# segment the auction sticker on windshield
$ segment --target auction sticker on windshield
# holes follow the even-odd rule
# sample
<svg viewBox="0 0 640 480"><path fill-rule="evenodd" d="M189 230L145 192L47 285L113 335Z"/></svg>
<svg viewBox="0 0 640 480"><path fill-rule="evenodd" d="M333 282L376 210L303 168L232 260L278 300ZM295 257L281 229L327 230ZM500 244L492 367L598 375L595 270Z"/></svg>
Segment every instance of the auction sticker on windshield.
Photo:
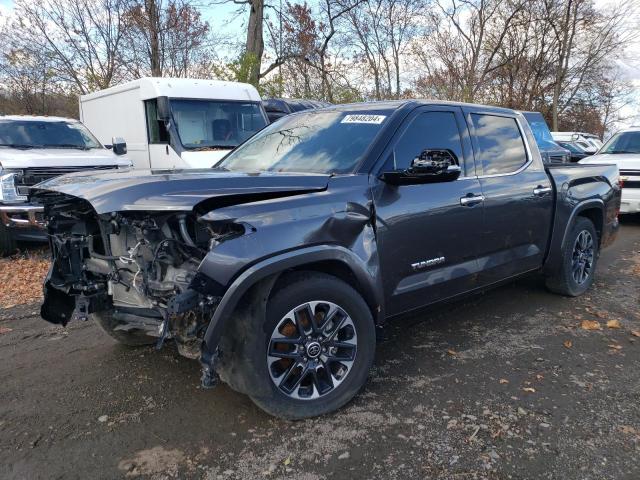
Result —
<svg viewBox="0 0 640 480"><path fill-rule="evenodd" d="M358 115L347 115L342 119L341 123L351 123L374 124L381 124L387 116L383 115L371 115L362 114Z"/></svg>

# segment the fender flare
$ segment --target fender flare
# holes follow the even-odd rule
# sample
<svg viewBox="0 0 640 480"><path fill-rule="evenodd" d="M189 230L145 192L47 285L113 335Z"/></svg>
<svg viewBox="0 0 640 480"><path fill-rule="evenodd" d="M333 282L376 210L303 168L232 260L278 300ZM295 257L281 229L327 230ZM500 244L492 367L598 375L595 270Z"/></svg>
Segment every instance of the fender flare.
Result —
<svg viewBox="0 0 640 480"><path fill-rule="evenodd" d="M342 262L353 272L364 291L365 300L372 308L372 312L377 326L384 317L384 306L382 285L377 279L380 275L373 275L362 260L347 248L335 245L318 245L289 251L263 260L251 266L245 270L234 280L226 291L213 314L205 334L202 347L202 361L206 363L208 359L214 358L216 349L228 322L239 301L250 288L258 282L270 276L278 274L288 269L328 260Z"/></svg>
<svg viewBox="0 0 640 480"><path fill-rule="evenodd" d="M561 249L565 248L568 235L569 235L570 229L575 221L576 217L582 212L586 210L591 208L596 207L601 211L604 223L605 219L605 206L603 200L599 199L590 199L579 203L574 207L565 226L565 230L563 234L561 245ZM604 225L600 226L595 225L596 229L600 228L600 229L604 228Z"/></svg>
<svg viewBox="0 0 640 480"><path fill-rule="evenodd" d="M604 202L600 199L592 198L576 203L568 214L566 222L558 226L562 221L561 217L556 219L554 227L557 231L552 232L552 236L549 246L549 252L543 265L543 272L548 275L555 275L561 265L562 257L570 231L577 217L582 212L588 209L597 208L601 211L604 219ZM560 208L556 208L556 214L557 216Z"/></svg>

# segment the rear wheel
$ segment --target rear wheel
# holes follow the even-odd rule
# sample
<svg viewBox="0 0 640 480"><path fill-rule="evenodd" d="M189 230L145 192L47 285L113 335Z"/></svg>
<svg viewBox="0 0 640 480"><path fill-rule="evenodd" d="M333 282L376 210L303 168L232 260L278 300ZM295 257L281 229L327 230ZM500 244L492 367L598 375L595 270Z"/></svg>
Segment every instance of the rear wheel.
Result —
<svg viewBox="0 0 640 480"><path fill-rule="evenodd" d="M563 254L561 267L558 273L547 278L547 287L553 292L568 296L577 296L583 294L593 283L599 251L598 235L592 222L584 217L577 217L568 237Z"/></svg>
<svg viewBox="0 0 640 480"><path fill-rule="evenodd" d="M246 392L259 407L274 416L290 419L300 419L324 414L336 410L352 399L365 384L375 354L375 331L373 319L366 303L354 289L336 277L316 272L301 272L289 276L266 303L266 316L262 325L253 325L250 333L245 330L246 344L243 349L244 355L235 357L232 362L245 363L253 368L236 365L235 372L245 376L242 382Z"/></svg>
<svg viewBox="0 0 640 480"><path fill-rule="evenodd" d="M134 347L154 344L157 340L156 338L149 336L138 330L121 330L116 328L121 324L114 318L112 309L91 314L90 318L96 321L100 328L111 337L120 343L127 346Z"/></svg>
<svg viewBox="0 0 640 480"><path fill-rule="evenodd" d="M0 256L4 256L9 255L15 252L17 248L17 244L15 240L11 229L0 223Z"/></svg>

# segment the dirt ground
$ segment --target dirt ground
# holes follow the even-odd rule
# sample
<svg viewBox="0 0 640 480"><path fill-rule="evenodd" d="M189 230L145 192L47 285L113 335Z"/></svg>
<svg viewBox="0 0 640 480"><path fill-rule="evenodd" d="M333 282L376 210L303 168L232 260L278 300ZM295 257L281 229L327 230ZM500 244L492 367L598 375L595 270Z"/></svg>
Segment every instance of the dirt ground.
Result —
<svg viewBox="0 0 640 480"><path fill-rule="evenodd" d="M211 391L200 390L198 363L179 357L174 349L127 349L115 343L91 323L75 324L64 330L40 320L38 303L0 310L0 479L115 479L120 478L251 479L255 478L336 479L533 479L640 479L640 218L625 219L618 242L601 255L596 286L582 298L570 299L549 294L538 277L527 278L465 301L398 320L388 327L378 348L376 365L364 391L350 404L335 414L307 421L287 422L268 417L244 397L223 386Z"/></svg>

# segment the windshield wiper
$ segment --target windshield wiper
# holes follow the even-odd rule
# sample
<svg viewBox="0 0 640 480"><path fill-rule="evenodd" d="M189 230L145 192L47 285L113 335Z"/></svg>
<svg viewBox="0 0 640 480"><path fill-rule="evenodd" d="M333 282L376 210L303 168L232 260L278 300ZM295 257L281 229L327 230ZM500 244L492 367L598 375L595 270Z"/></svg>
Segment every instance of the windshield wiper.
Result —
<svg viewBox="0 0 640 480"><path fill-rule="evenodd" d="M18 149L26 149L39 148L42 146L36 145L16 144L11 144L1 143L0 146Z"/></svg>
<svg viewBox="0 0 640 480"><path fill-rule="evenodd" d="M67 148L83 150L89 150L91 147L74 144L46 144L41 146L43 147L41 148Z"/></svg>
<svg viewBox="0 0 640 480"><path fill-rule="evenodd" d="M185 147L190 151L198 151L219 150L231 150L235 148L234 146L224 145L205 145L207 146L191 147Z"/></svg>

